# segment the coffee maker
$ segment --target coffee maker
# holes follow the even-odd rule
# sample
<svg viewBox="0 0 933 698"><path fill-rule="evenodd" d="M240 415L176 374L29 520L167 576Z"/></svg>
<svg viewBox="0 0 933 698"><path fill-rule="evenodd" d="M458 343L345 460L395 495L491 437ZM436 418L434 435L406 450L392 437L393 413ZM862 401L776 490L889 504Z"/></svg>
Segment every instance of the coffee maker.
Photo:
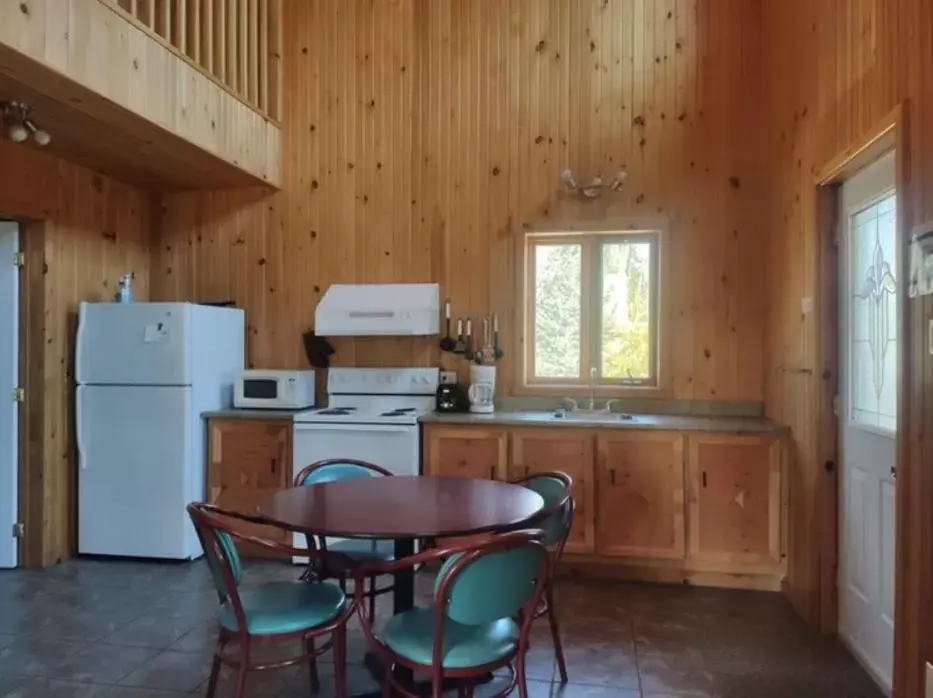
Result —
<svg viewBox="0 0 933 698"><path fill-rule="evenodd" d="M494 401L495 395L496 365L471 365L470 370L470 378L471 382L468 392L470 413L489 414L495 411Z"/></svg>
<svg viewBox="0 0 933 698"><path fill-rule="evenodd" d="M436 394L436 404L435 408L438 413L461 413L469 411L469 401L466 392L460 384L455 383L442 383L438 388Z"/></svg>

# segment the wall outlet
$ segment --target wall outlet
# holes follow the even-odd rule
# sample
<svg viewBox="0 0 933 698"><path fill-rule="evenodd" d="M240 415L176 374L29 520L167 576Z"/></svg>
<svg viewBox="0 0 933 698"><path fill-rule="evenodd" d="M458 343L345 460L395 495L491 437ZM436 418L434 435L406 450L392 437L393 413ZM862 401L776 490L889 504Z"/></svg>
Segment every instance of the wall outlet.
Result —
<svg viewBox="0 0 933 698"><path fill-rule="evenodd" d="M457 383L457 373L453 371L442 371L440 375L440 383L444 385L451 385Z"/></svg>

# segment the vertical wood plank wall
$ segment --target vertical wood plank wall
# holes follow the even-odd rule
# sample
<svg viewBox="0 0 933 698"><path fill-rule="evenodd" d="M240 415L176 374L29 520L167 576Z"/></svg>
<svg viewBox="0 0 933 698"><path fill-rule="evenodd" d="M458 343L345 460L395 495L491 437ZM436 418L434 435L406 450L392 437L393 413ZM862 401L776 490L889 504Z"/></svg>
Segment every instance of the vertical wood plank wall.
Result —
<svg viewBox="0 0 933 698"><path fill-rule="evenodd" d="M135 272L135 296L147 300L149 281L151 197L148 193L0 138L0 215L38 221L24 228L22 244L27 254L28 299L39 302L28 307L29 335L43 338L41 346L29 345L27 390L42 391L41 425L29 422L29 452L39 454L40 462L28 462L20 502L31 511L30 521L42 521L42 531L29 530L24 563L29 566L45 566L72 555L76 533L76 469L73 430L74 380L73 359L77 306L80 300L96 301L112 299L120 274Z"/></svg>
<svg viewBox="0 0 933 698"><path fill-rule="evenodd" d="M812 622L819 618L815 493L824 471L816 456L817 397L820 377L816 359L818 332L813 315L801 315L801 298L817 298L815 255L819 234L815 217L814 169L856 142L897 105L906 102L910 179L900 199L915 223L933 219L933 71L933 5L922 0L836 2L821 0L803 3L768 0L764 13L764 72L767 78L769 205L769 318L766 396L768 415L793 427L797 459L792 484L791 547L800 553L790 561L789 580L795 605ZM933 660L933 598L933 506L933 441L928 436L933 416L933 360L926 348L926 325L933 312L933 299L908 300L910 360L905 369L910 411L899 420L909 439L909 455L897 475L899 515L903 516L899 530L896 642L895 695L901 698L922 696L923 661ZM813 368L812 375L780 371L781 366Z"/></svg>
<svg viewBox="0 0 933 698"><path fill-rule="evenodd" d="M250 362L263 367L304 366L300 334L312 325L315 305L330 283L437 281L452 298L455 314L499 312L508 350L500 384L507 393L514 370L516 313L514 237L525 227L586 226L586 221L670 217L672 270L664 286L673 308L671 385L677 398L754 401L763 399L764 269L762 220L763 174L754 159L761 134L760 7L754 0L517 0L510 3L443 0L364 1L320 0L284 3L284 191L274 196L260 190L168 195L162 199L161 244L153 268L153 294L157 298L234 299L248 309ZM436 349L436 340L371 339L335 341L339 365L437 364L466 369ZM570 166L582 180L600 173L608 180L624 163L631 173L625 193L582 206L560 195L560 171Z"/></svg>

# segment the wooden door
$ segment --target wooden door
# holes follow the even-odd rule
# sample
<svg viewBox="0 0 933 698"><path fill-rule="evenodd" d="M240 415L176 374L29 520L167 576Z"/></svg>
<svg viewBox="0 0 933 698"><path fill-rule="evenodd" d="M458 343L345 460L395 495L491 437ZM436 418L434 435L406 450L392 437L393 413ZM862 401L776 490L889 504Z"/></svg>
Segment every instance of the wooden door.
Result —
<svg viewBox="0 0 933 698"><path fill-rule="evenodd" d="M780 440L772 436L709 435L690 435L688 471L690 534L690 557L696 568L714 571L751 571L772 572L782 564L781 506L782 494Z"/></svg>
<svg viewBox="0 0 933 698"><path fill-rule="evenodd" d="M425 433L426 473L433 475L457 476L484 479L504 479L506 474L507 458L507 434L506 430L469 427L434 427L428 426Z"/></svg>
<svg viewBox="0 0 933 698"><path fill-rule="evenodd" d="M208 490L208 502L223 508L246 513L255 512L260 501L271 494L291 485L291 446L292 422L282 421L231 419L212 419L210 423ZM290 534L266 527L258 527L252 532L259 536L286 543L290 541ZM243 554L265 555L262 551L243 546Z"/></svg>
<svg viewBox="0 0 933 698"><path fill-rule="evenodd" d="M575 509L573 525L565 550L572 553L592 553L595 548L594 509L594 437L592 431L560 428L556 429L522 429L513 431L511 435L511 463L509 469L509 480L518 480L537 473L559 471L564 472L572 478Z"/></svg>
<svg viewBox="0 0 933 698"><path fill-rule="evenodd" d="M681 434L665 432L620 431L600 433L597 437L597 477L596 550L600 555L672 559L685 558L684 459L684 440Z"/></svg>

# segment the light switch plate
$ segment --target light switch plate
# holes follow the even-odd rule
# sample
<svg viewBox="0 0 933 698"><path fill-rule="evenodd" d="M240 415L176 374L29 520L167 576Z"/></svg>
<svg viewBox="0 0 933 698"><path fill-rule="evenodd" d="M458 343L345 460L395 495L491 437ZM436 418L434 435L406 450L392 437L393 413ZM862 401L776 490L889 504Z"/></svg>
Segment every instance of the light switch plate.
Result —
<svg viewBox="0 0 933 698"><path fill-rule="evenodd" d="M814 308L814 299L810 297L806 297L801 299L801 310L802 314L807 315L813 312Z"/></svg>

